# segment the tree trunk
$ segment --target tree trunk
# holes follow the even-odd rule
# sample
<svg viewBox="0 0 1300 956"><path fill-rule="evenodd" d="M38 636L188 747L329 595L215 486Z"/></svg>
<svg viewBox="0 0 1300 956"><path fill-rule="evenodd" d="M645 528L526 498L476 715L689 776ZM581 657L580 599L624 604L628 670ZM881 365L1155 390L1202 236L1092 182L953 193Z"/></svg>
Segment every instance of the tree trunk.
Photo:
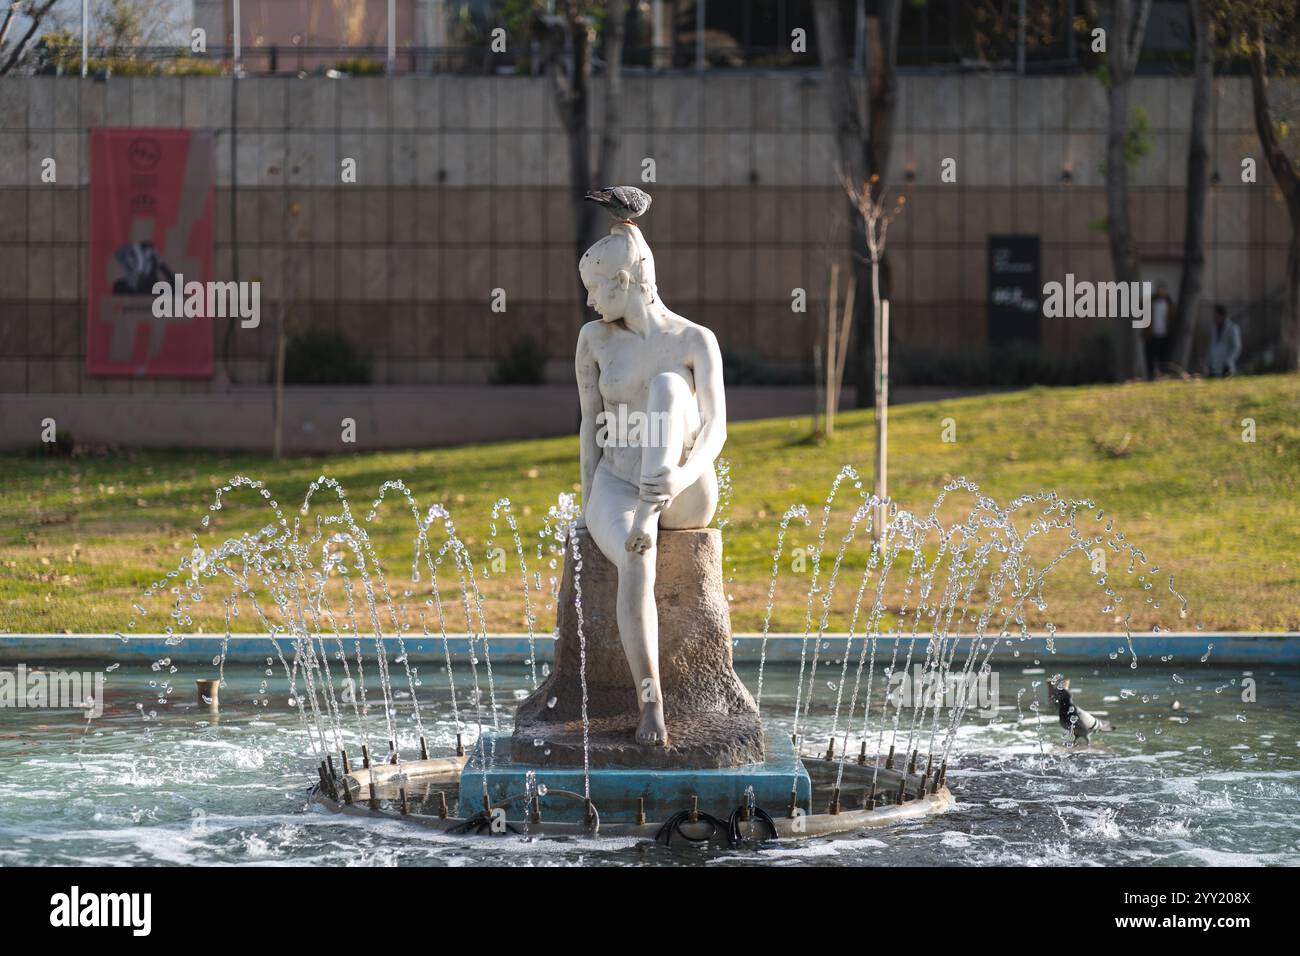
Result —
<svg viewBox="0 0 1300 956"><path fill-rule="evenodd" d="M1194 73L1191 124L1187 161L1184 260L1177 303L1178 315L1172 358L1173 364L1185 371L1191 369L1191 354L1199 313L1205 266L1204 237L1206 199L1208 187L1209 156L1207 141L1208 118L1212 102L1213 60L1213 39L1209 0L1188 0L1194 39Z"/></svg>
<svg viewBox="0 0 1300 956"><path fill-rule="evenodd" d="M592 178L575 190L577 204L580 211L578 242L580 256L604 232L606 214L593 203L583 201L582 197L591 189L616 184L612 181L621 135L622 69L626 15L625 0L607 0L606 7L604 95L604 121L601 133L599 158Z"/></svg>
<svg viewBox="0 0 1300 956"><path fill-rule="evenodd" d="M610 173L618 150L621 128L622 65L625 25L626 0L609 0L607 6L605 86L605 114L596 169L591 168L591 88L592 58L589 20L579 14L576 3L570 0L565 4L563 18L548 17L540 23L541 40L547 46L546 58L553 85L556 105L568 138L570 192L573 205L575 247L578 258L600 237L602 213L595 205L584 201L584 196ZM575 272L580 316L586 318L586 292Z"/></svg>
<svg viewBox="0 0 1300 956"><path fill-rule="evenodd" d="M568 21L572 60L570 66L571 84L568 94L568 102L561 107L568 112L567 132L569 152L570 189L575 218L575 242L579 257L587 247L584 243L594 227L593 209L584 203L583 197L591 187L591 142L590 119L591 46L587 20L573 12Z"/></svg>
<svg viewBox="0 0 1300 956"><path fill-rule="evenodd" d="M1108 93L1109 107L1106 174L1109 239L1115 282L1133 283L1140 281L1140 260L1132 235L1128 199L1128 170L1126 157L1131 81L1140 51L1151 0L1137 0L1138 8L1135 15L1132 0L1115 0L1113 7L1114 17L1108 54L1110 83ZM1145 366L1142 332L1122 318L1118 320L1117 379L1144 378Z"/></svg>
<svg viewBox="0 0 1300 956"><path fill-rule="evenodd" d="M12 72L20 62L29 44L40 28L44 19L58 0L47 0L42 6L32 8L21 12L29 18L27 30L14 46L9 55L0 66L0 76ZM10 8L10 16L6 18L5 27L5 34L16 19L12 16L17 6Z"/></svg>
<svg viewBox="0 0 1300 956"><path fill-rule="evenodd" d="M1115 281L1124 283L1137 282L1140 277L1140 264L1132 236L1128 207L1127 171L1125 155L1129 94L1128 81L1112 77L1109 93L1110 113L1107 146L1107 198L1109 242ZM1145 367L1140 331L1133 328L1127 318L1111 316L1109 320L1117 323L1116 378L1122 380L1144 377Z"/></svg>
<svg viewBox="0 0 1300 956"><path fill-rule="evenodd" d="M1300 370L1300 219L1293 212L1292 217L1293 230L1289 247L1287 265L1288 285L1285 312L1282 318L1281 327L1279 363L1282 369L1289 372Z"/></svg>
<svg viewBox="0 0 1300 956"><path fill-rule="evenodd" d="M835 129L838 161L845 175L862 184L879 175L877 189L884 190L897 96L896 56L901 0L882 0L880 17L866 18L866 72L862 78L863 91L854 90L842 39L844 35L838 3L833 0L814 0L813 8L818 47ZM874 407L875 319L870 303L877 297L888 297L889 266L886 259L879 263L879 289L874 285L863 219L850 202L850 247L852 255L855 302L857 408ZM866 124L861 101L866 100Z"/></svg>
<svg viewBox="0 0 1300 956"><path fill-rule="evenodd" d="M1262 22L1253 24L1250 65L1253 110L1257 134L1267 163L1286 204L1292 228L1292 236L1288 254L1286 299L1280 327L1278 363L1282 371L1300 370L1300 178L1291 159L1281 145L1268 100L1264 35Z"/></svg>

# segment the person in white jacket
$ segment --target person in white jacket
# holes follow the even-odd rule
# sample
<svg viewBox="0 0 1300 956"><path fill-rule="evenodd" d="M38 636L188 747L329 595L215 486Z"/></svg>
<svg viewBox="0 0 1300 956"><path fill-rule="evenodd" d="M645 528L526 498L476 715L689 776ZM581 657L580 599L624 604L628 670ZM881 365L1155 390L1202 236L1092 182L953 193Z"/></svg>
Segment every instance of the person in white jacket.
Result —
<svg viewBox="0 0 1300 956"><path fill-rule="evenodd" d="M1238 324L1228 318L1226 308L1219 303L1214 308L1214 319L1209 347L1205 362L1205 372L1212 377L1227 377L1236 374L1236 364L1242 349L1241 333Z"/></svg>

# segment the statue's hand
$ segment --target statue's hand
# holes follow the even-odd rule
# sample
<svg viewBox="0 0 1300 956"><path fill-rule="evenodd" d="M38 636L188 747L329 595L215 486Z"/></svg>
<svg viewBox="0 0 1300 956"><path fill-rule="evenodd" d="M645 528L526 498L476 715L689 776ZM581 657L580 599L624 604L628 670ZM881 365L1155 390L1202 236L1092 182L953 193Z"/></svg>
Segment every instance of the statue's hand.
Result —
<svg viewBox="0 0 1300 956"><path fill-rule="evenodd" d="M692 483L684 468L679 466L665 465L649 476L643 477L641 483L641 493L662 497L670 501L687 488Z"/></svg>

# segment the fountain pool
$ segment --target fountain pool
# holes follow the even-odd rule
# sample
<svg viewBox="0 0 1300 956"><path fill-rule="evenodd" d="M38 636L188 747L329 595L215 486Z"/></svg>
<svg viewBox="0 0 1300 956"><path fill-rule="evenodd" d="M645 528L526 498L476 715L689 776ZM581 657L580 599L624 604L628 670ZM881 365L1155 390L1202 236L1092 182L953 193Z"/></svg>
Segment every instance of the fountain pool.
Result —
<svg viewBox="0 0 1300 956"><path fill-rule="evenodd" d="M995 720L972 714L961 729L962 759L949 773L958 804L946 815L866 833L751 850L667 847L633 840L515 837L467 840L388 820L350 818L311 805L304 767L311 766L298 711L279 692L264 694L265 666L229 663L217 721L185 694L146 721L134 705L154 692L161 678L189 685L187 665L175 676L129 659L107 675L104 715L89 725L78 711L0 709L0 865L300 864L559 865L839 865L1191 865L1300 864L1300 670L1254 668L1259 702L1241 704L1242 670L1198 662L1200 646L1170 662L1146 661L1134 672L1122 659L1071 668L1072 685L1117 725L1101 750L1067 754L1055 724L1035 722L1031 702L1046 706L1046 692L1026 649L1018 661L999 664L1001 708ZM793 711L798 665L768 664L763 690L778 730ZM448 693L430 687L422 700L425 733L441 752L454 745L455 726ZM532 688L528 665L502 662L495 670L499 693L505 696ZM832 710L813 703L808 734L829 734ZM111 663L103 661L58 662L63 670L101 670ZM737 671L751 689L757 684L757 663L738 662ZM405 732L400 745L409 753L419 744ZM1173 686L1181 708L1171 709Z"/></svg>

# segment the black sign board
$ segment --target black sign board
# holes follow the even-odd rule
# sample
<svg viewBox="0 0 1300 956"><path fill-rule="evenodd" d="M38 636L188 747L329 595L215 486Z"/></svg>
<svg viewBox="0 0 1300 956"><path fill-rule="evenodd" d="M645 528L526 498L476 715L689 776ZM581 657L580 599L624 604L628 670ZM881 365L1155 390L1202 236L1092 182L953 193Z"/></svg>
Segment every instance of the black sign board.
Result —
<svg viewBox="0 0 1300 956"><path fill-rule="evenodd" d="M988 240L988 338L990 345L1000 345L1018 341L1039 343L1041 335L1040 323L1041 314L1040 238L1035 235L989 235Z"/></svg>

